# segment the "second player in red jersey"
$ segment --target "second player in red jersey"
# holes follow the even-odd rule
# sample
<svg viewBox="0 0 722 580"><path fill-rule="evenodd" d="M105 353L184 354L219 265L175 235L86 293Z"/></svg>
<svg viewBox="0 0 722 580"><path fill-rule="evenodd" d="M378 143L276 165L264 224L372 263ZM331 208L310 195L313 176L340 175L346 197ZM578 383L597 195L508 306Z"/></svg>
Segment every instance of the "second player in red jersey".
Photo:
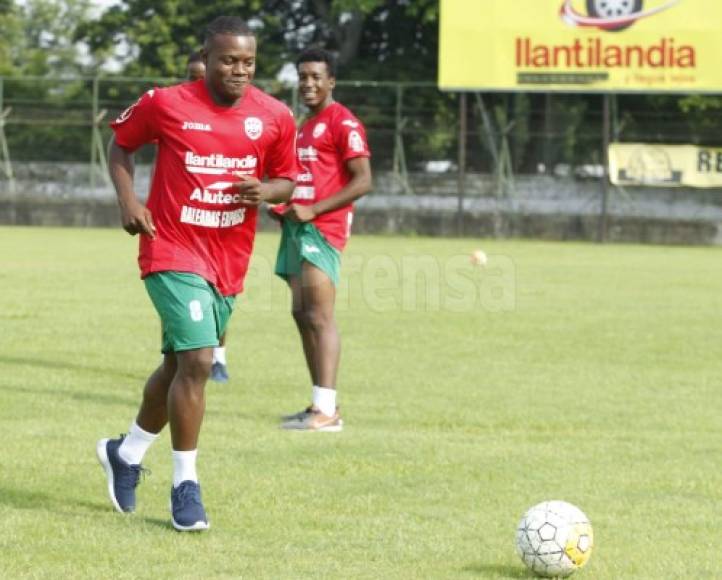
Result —
<svg viewBox="0 0 722 580"><path fill-rule="evenodd" d="M292 313L300 334L312 385L311 405L304 411L285 416L281 427L288 429L319 431L341 431L343 424L336 403L336 384L340 353L340 339L334 315L336 287L339 281L340 257L350 234L354 201L371 189L370 154L363 125L346 107L334 101L333 92L336 80L334 59L326 50L310 49L301 54L297 62L300 94L311 115L298 132L297 155L301 170L291 202L286 206L274 207L274 213L282 221L283 229L275 272L288 281L292 296Z"/></svg>
<svg viewBox="0 0 722 580"><path fill-rule="evenodd" d="M312 205L337 193L350 181L351 176L346 164L349 159L370 156L364 126L344 105L334 101L302 125L298 133L297 142L297 154L301 169L291 202L301 205ZM354 206L350 203L337 209L316 215L312 222L331 245L340 251L344 249L350 233Z"/></svg>

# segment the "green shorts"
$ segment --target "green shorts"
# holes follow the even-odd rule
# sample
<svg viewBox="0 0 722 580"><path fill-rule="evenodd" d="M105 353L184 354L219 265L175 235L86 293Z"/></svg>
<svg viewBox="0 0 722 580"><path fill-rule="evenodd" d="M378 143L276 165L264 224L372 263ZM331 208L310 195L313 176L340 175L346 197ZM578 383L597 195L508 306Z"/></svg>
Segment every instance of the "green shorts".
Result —
<svg viewBox="0 0 722 580"><path fill-rule="evenodd" d="M215 287L196 274L173 271L151 273L144 281L147 291L161 320L162 330L162 353L183 351L218 346L220 336L224 333L235 303L235 296L222 296Z"/></svg>
<svg viewBox="0 0 722 580"><path fill-rule="evenodd" d="M307 261L321 270L330 278L334 285L338 287L340 268L340 251L330 245L313 223L303 223L295 222L285 219L283 223L282 235L279 247L275 269L275 273L286 280L291 277L300 275L302 261Z"/></svg>

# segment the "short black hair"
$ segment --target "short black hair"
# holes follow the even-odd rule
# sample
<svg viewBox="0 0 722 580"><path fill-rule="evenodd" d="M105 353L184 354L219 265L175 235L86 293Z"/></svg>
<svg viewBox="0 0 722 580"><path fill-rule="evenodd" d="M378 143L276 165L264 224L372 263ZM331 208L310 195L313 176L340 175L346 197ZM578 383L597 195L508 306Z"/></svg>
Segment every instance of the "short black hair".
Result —
<svg viewBox="0 0 722 580"><path fill-rule="evenodd" d="M200 50L195 50L189 54L187 61L187 65L189 65L196 62L202 62L202 54Z"/></svg>
<svg viewBox="0 0 722 580"><path fill-rule="evenodd" d="M208 43L210 39L216 35L222 34L226 34L238 36L255 36L254 32L242 18L235 16L220 16L216 18L206 27L204 35L204 43Z"/></svg>
<svg viewBox="0 0 722 580"><path fill-rule="evenodd" d="M336 76L336 60L332 53L322 48L313 47L305 50L300 54L296 61L296 67L305 62L323 62L326 64L329 76L335 78Z"/></svg>

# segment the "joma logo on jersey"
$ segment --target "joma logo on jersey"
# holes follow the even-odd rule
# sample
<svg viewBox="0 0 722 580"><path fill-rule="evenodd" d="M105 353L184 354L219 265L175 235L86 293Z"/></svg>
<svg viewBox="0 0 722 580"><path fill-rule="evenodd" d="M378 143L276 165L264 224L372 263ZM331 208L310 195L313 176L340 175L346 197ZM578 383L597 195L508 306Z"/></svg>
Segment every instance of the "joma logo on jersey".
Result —
<svg viewBox="0 0 722 580"><path fill-rule="evenodd" d="M207 124L195 122L184 121L182 126L182 130L191 130L208 132L212 131L211 125Z"/></svg>

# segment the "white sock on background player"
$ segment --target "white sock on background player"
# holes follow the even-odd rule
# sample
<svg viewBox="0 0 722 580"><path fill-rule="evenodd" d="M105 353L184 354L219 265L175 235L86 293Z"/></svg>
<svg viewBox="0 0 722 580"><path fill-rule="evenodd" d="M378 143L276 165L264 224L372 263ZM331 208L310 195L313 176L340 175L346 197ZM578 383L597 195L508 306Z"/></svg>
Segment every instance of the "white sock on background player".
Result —
<svg viewBox="0 0 722 580"><path fill-rule="evenodd" d="M218 346L213 348L213 363L219 363L223 365L227 365L226 358L226 351L225 347Z"/></svg>
<svg viewBox="0 0 722 580"><path fill-rule="evenodd" d="M325 415L330 417L334 416L336 409L336 389L328 388L314 385L312 392L312 403L317 408Z"/></svg>

